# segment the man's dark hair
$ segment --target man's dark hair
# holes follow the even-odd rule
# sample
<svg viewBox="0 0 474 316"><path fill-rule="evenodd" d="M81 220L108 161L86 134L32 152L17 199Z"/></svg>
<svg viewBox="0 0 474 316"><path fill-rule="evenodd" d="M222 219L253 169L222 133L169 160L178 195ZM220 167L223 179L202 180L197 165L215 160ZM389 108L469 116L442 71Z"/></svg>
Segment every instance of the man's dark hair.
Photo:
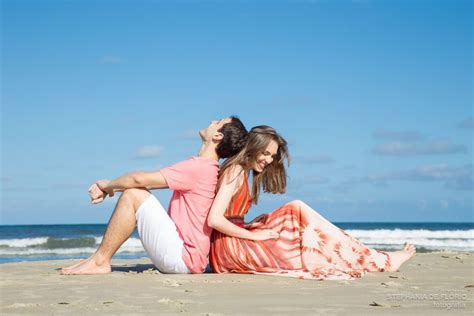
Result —
<svg viewBox="0 0 474 316"><path fill-rule="evenodd" d="M218 131L224 135L223 138L217 146L216 151L217 155L221 158L228 158L236 154L241 151L245 144L248 133L244 125L239 118L235 116L231 116L231 122L224 124Z"/></svg>

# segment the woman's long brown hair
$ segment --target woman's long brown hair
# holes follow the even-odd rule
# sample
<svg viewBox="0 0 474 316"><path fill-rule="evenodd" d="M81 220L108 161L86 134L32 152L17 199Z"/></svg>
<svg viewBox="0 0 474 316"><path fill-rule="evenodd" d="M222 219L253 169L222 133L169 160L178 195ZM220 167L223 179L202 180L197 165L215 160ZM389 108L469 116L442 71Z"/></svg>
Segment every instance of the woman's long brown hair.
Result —
<svg viewBox="0 0 474 316"><path fill-rule="evenodd" d="M253 170L252 199L254 204L257 204L261 186L264 192L279 193L284 193L286 190L286 170L284 164L286 159L288 166L290 159L286 140L280 135L270 126L261 125L252 128L248 134L245 146L239 153L232 157L227 159L220 169L217 190L220 186L228 169L240 165L244 172L251 169L258 156L264 152L272 140L278 144L278 148L275 159L268 165L260 173Z"/></svg>

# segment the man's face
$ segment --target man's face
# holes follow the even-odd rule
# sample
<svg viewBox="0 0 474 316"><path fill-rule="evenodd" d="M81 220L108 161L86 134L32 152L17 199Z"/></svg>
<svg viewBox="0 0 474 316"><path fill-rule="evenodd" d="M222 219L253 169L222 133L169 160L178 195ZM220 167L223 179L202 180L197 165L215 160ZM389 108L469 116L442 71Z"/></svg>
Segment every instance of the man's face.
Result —
<svg viewBox="0 0 474 316"><path fill-rule="evenodd" d="M231 118L224 118L220 120L211 121L208 127L201 130L199 133L200 136L203 141L208 141L212 139L219 134L218 130L222 128L223 126L224 125L231 122Z"/></svg>

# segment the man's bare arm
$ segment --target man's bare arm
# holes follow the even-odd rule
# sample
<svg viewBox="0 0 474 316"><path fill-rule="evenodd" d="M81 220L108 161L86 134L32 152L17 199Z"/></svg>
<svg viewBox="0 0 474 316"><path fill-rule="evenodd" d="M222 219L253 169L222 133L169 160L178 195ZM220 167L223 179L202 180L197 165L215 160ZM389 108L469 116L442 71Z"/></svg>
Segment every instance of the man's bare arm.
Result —
<svg viewBox="0 0 474 316"><path fill-rule="evenodd" d="M111 181L107 180L100 180L96 182L100 189L112 197L115 192L121 192L127 189L134 188L158 189L163 188L168 188L168 184L167 184L165 179L161 173L158 171L156 172L133 172L122 176Z"/></svg>

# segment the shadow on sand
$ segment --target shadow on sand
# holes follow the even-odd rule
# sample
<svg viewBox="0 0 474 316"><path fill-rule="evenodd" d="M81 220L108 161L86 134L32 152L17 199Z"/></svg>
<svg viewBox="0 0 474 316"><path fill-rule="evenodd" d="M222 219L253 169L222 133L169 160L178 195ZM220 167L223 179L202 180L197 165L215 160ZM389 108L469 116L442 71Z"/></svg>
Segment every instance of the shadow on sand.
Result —
<svg viewBox="0 0 474 316"><path fill-rule="evenodd" d="M135 265L128 265L124 266L116 265L112 265L112 272L131 272L142 273L146 271L149 272L159 273L159 272L153 264L137 264Z"/></svg>

